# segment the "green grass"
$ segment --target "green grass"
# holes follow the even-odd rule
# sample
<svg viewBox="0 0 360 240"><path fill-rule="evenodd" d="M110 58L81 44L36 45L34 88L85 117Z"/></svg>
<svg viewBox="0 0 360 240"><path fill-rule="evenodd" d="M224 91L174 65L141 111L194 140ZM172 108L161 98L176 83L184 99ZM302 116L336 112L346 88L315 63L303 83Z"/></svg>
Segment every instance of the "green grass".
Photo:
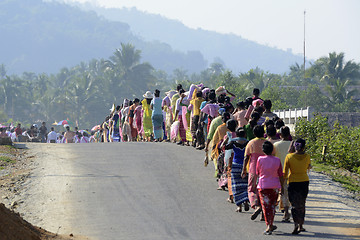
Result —
<svg viewBox="0 0 360 240"><path fill-rule="evenodd" d="M15 160L14 160L9 157L4 156L0 156L0 162L11 163L15 163Z"/></svg>
<svg viewBox="0 0 360 240"><path fill-rule="evenodd" d="M14 152L16 149L14 146L6 145L1 145L0 148L0 153L10 153L10 154Z"/></svg>
<svg viewBox="0 0 360 240"><path fill-rule="evenodd" d="M355 194L360 194L360 182L349 176L345 176L338 173L334 170L337 170L338 168L331 166L327 165L323 163L313 161L312 164L314 172L315 171L324 173L328 175L335 181L341 183L343 187L344 187L348 190L357 193Z"/></svg>
<svg viewBox="0 0 360 240"><path fill-rule="evenodd" d="M10 145L2 145L6 148L11 149L16 149L14 146Z"/></svg>

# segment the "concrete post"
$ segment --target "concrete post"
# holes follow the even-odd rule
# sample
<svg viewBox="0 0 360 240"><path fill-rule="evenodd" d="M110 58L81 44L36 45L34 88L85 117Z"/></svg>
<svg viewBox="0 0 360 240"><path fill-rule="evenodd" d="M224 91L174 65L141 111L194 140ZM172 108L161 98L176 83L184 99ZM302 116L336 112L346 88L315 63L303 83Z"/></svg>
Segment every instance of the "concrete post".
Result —
<svg viewBox="0 0 360 240"><path fill-rule="evenodd" d="M314 114L315 110L313 107L309 106L308 108L307 106L307 113L308 111L307 120L310 121L314 118Z"/></svg>

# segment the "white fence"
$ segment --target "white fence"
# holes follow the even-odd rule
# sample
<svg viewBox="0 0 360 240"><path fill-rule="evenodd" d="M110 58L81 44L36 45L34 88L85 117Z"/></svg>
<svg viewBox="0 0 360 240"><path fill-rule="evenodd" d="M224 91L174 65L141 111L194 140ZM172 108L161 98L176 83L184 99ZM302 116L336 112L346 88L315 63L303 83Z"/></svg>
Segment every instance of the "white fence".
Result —
<svg viewBox="0 0 360 240"><path fill-rule="evenodd" d="M305 118L309 121L310 120L314 117L314 109L311 107L307 107L307 108L283 110L273 111L274 113L278 115L279 118L283 119L284 123L287 124L294 124L296 123L298 118Z"/></svg>

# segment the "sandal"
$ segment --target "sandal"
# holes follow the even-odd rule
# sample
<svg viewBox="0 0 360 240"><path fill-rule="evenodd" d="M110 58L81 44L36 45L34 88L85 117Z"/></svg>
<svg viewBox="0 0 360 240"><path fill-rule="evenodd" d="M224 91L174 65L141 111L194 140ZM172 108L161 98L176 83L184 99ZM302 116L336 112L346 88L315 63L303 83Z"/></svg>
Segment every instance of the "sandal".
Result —
<svg viewBox="0 0 360 240"><path fill-rule="evenodd" d="M300 233L300 229L299 231L300 227L299 224L296 223L294 227L294 229L292 233L294 235L296 235Z"/></svg>
<svg viewBox="0 0 360 240"><path fill-rule="evenodd" d="M234 203L233 199L228 198L227 201L227 202L232 203Z"/></svg>
<svg viewBox="0 0 360 240"><path fill-rule="evenodd" d="M249 208L249 204L250 203L246 202L244 204L244 209L245 211L249 211L250 207Z"/></svg>
<svg viewBox="0 0 360 240"><path fill-rule="evenodd" d="M269 231L264 231L264 235L272 235L272 231L268 230Z"/></svg>
<svg viewBox="0 0 360 240"><path fill-rule="evenodd" d="M260 206L251 216L251 220L255 220L259 214L260 214L262 210Z"/></svg>

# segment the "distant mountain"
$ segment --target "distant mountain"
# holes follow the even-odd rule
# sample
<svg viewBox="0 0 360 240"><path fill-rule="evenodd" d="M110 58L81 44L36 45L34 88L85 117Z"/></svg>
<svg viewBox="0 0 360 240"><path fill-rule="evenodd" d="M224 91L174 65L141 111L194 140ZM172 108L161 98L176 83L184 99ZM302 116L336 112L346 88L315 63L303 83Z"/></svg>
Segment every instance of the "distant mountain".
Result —
<svg viewBox="0 0 360 240"><path fill-rule="evenodd" d="M26 71L38 73L44 72L49 73L55 73L63 67L71 67L83 61L87 61L96 58L107 58L112 55L116 48L120 48L120 43L130 43L142 51L142 61L148 61L156 68L171 72L177 68L187 69L191 72L200 71L207 67L207 62L199 51L190 51L182 52L173 50L170 45L157 41L146 41L132 33L128 24L117 21L110 21L98 16L95 12L86 12L77 7L52 1L44 2L40 0L0 0L0 64L5 64L9 74L18 74Z"/></svg>
<svg viewBox="0 0 360 240"><path fill-rule="evenodd" d="M222 34L210 31L199 29L192 29L187 27L179 21L168 19L159 15L151 14L139 11L135 8L112 9L96 7L90 4L79 5L84 9L91 10L96 12L107 19L114 21L119 21L128 23L132 32L142 37L146 40L157 40L168 43L175 49L180 51L199 50L210 63L220 59L225 62L226 67L232 69L236 73L241 72L245 72L252 68L259 67L264 70L276 73L283 73L289 71L289 66L297 62L301 63L303 60L301 56L295 55L290 52L258 44L256 42L247 40L233 34Z"/></svg>

